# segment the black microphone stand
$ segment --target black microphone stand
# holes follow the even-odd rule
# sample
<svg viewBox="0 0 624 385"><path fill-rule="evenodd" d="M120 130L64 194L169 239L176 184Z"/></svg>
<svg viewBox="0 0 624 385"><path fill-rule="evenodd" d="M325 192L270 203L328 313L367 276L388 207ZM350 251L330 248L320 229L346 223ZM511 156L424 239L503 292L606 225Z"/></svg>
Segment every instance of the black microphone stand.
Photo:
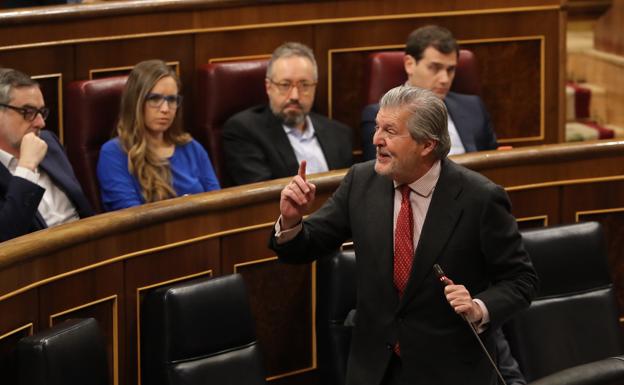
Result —
<svg viewBox="0 0 624 385"><path fill-rule="evenodd" d="M507 385L495 362L494 361L489 352L483 343L473 323L468 320L463 314L459 314L462 318L468 325L471 331L475 337L479 344L483 352L486 356L491 364L499 379L502 385ZM437 277L442 283L446 287L449 283L445 274L441 268L437 263L432 266Z"/></svg>

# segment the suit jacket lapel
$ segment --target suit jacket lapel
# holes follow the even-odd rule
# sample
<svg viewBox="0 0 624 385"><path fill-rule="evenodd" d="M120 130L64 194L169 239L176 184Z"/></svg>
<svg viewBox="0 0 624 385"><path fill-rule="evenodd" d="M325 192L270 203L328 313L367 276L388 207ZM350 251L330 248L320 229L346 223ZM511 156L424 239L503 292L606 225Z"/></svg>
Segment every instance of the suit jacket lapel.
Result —
<svg viewBox="0 0 624 385"><path fill-rule="evenodd" d="M67 174L61 170L61 166L57 164L50 156L46 156L41 162L39 166L52 180L56 186L60 188L66 195L71 202L79 213L80 215L79 209L76 202L74 197L69 190L68 185ZM45 221L38 211L37 211L35 220L38 221L42 228L48 227Z"/></svg>
<svg viewBox="0 0 624 385"><path fill-rule="evenodd" d="M7 168L1 163L0 164L0 187L6 194L7 188L8 190L8 185L12 176Z"/></svg>
<svg viewBox="0 0 624 385"><path fill-rule="evenodd" d="M424 224L421 231L419 243L415 253L412 270L404 298L409 298L428 275L432 273L432 267L454 231L455 226L462 213L462 208L458 205L456 200L462 189L462 179L460 175L455 169L455 165L450 160L446 159L442 161L442 167L440 177L434 191Z"/></svg>
<svg viewBox="0 0 624 385"><path fill-rule="evenodd" d="M267 105L265 112L267 122L266 126L268 130L269 139L274 145L277 151L284 162L284 167L288 170L297 170L299 165L294 152L286 134L280 121L272 112Z"/></svg>
<svg viewBox="0 0 624 385"><path fill-rule="evenodd" d="M60 188L74 204L78 210L75 201L75 197L71 196L71 192L68 187L71 182L69 178L70 174L65 170L62 169L63 166L57 162L51 156L47 156L40 162L39 166L52 180L56 186Z"/></svg>
<svg viewBox="0 0 624 385"><path fill-rule="evenodd" d="M389 295L384 297L395 301L394 307L398 306L398 294L394 286L394 236L393 223L394 219L393 215L394 209L394 185L391 180L384 177L378 177L379 183L373 186L368 193L372 200L367 222L369 227L374 224L369 238L375 242L371 247L379 247L378 251L374 253L376 255L377 269L380 273L381 287L385 287Z"/></svg>
<svg viewBox="0 0 624 385"><path fill-rule="evenodd" d="M467 123L473 118L469 115L464 113L464 110L455 98L452 93L449 93L444 100L447 107L448 112L452 119L466 152L472 152L477 151L477 149L473 134L471 130L471 126Z"/></svg>
<svg viewBox="0 0 624 385"><path fill-rule="evenodd" d="M48 227L47 224L44 219L41 215L38 210L37 211L35 214L35 222L37 223L38 229L44 229Z"/></svg>

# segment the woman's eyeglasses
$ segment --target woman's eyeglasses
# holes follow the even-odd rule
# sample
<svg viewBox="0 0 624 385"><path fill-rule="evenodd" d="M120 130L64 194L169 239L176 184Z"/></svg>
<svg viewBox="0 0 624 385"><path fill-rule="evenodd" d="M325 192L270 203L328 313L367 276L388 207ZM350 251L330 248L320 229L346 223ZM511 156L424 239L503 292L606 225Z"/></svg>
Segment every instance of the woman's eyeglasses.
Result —
<svg viewBox="0 0 624 385"><path fill-rule="evenodd" d="M148 93L145 99L146 103L149 107L156 108L160 108L166 100L169 108L173 109L177 109L181 105L182 101L182 95L166 95L155 93Z"/></svg>

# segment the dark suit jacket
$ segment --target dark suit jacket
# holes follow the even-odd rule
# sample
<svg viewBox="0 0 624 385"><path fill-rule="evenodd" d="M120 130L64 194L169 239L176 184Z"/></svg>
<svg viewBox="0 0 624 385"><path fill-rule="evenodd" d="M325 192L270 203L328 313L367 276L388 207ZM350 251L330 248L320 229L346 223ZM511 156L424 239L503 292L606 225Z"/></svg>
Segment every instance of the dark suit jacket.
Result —
<svg viewBox="0 0 624 385"><path fill-rule="evenodd" d="M490 326L481 336L491 353L495 348L491 333L516 312L528 306L536 291L537 277L523 245L515 220L510 213L510 203L504 190L487 179L446 159L442 161L441 175L434 191L415 254L412 271L404 296L400 300L393 285L393 210L394 188L390 180L375 173L374 162L361 163L352 167L335 193L323 206L304 221L303 231L292 241L279 245L271 238L271 246L282 260L293 263L310 261L337 248L346 240L352 238L357 258L357 316L353 333L347 376L347 385L375 385L381 382L395 342L400 341L405 384L449 384L480 385L497 383L494 372L466 324L452 309L445 298L442 287L431 267L437 262L455 283L465 285L472 295L485 303L490 315Z"/></svg>
<svg viewBox="0 0 624 385"><path fill-rule="evenodd" d="M298 164L295 154L279 119L275 117L267 105L261 105L243 111L233 116L225 123L223 131L223 141L226 167L232 181L237 185L291 176L296 175L298 168ZM315 113L310 113L315 132L330 170L350 167L352 163L352 133L350 128L342 124Z"/></svg>
<svg viewBox="0 0 624 385"><path fill-rule="evenodd" d="M44 220L38 212L38 206L44 194L44 189L37 185L25 179L12 176L7 168L0 163L0 240L3 241L47 227ZM40 137L48 144L48 150L39 167L47 173L56 185L64 191L73 204L81 218L94 214L74 174L71 166L62 146L55 135L48 131L41 131Z"/></svg>
<svg viewBox="0 0 624 385"><path fill-rule="evenodd" d="M493 127L491 123L489 115L481 99L475 95L468 95L451 92L449 92L444 100L447 110L455 125L466 152L471 152L488 150L492 150L498 147ZM361 124L363 156L364 160L375 159L375 147L372 143L375 126L375 119L379 109L379 104L372 104L365 107L362 113Z"/></svg>

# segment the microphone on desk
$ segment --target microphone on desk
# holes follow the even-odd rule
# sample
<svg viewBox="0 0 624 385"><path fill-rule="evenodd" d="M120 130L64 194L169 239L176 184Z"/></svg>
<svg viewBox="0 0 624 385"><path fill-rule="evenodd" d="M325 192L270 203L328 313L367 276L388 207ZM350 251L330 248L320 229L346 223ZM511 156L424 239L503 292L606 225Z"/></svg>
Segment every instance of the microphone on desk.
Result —
<svg viewBox="0 0 624 385"><path fill-rule="evenodd" d="M499 379L503 385L507 385L504 379L497 366L486 347L484 345L474 325L462 314L460 315L468 325L473 334L477 340L482 350L488 359L497 375ZM448 286L451 282L447 277L442 269L438 264L434 264L433 269L436 275L439 280L444 286Z"/></svg>

